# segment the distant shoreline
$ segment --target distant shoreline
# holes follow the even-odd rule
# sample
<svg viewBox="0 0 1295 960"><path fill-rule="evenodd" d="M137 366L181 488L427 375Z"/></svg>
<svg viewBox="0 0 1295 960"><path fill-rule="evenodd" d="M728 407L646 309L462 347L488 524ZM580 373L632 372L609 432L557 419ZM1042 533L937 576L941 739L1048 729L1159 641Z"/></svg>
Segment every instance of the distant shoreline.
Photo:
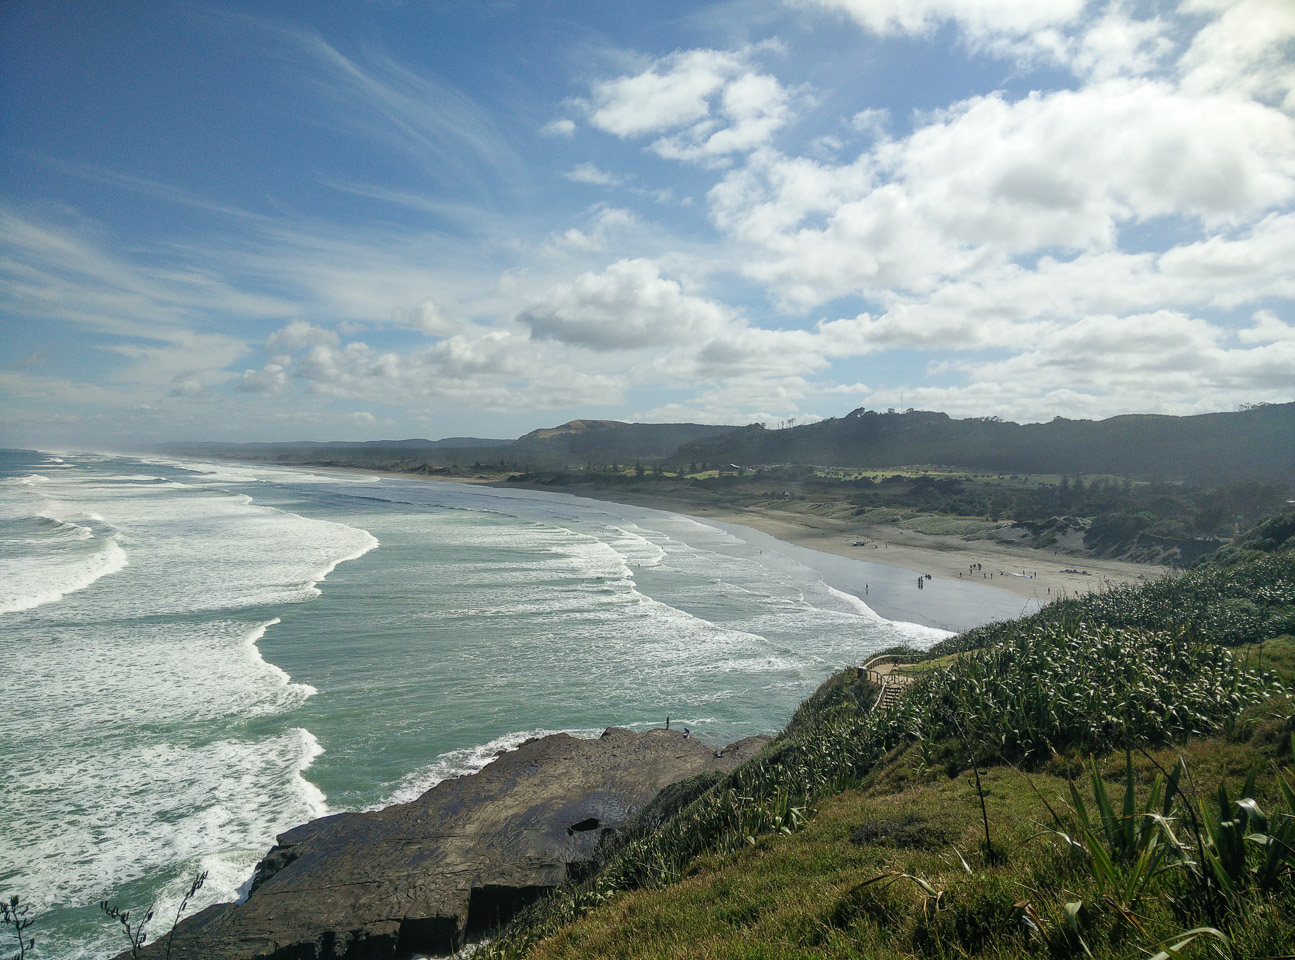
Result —
<svg viewBox="0 0 1295 960"><path fill-rule="evenodd" d="M728 505L714 507L666 498L581 491L575 495L660 509L718 522L745 525L792 544L853 559L896 566L940 578L978 583L1044 603L1066 596L1083 594L1109 586L1144 582L1172 572L1168 567L1114 560L1085 558L985 539L965 539L957 535L916 533L891 524L863 524L789 511ZM969 569L978 562L983 569Z"/></svg>
<svg viewBox="0 0 1295 960"><path fill-rule="evenodd" d="M912 576L912 592L898 598L870 592L863 598L880 616L940 627L936 593L918 592L916 576L930 574L933 580L977 586L1007 593L1042 606L1057 599L1153 580L1171 572L1168 567L1111 560L1082 558L998 541L918 533L890 524L865 524L776 509L706 504L630 492L564 488L561 492L592 499L651 508L689 516L721 526L736 525L752 528L777 540L801 548L909 571ZM557 491L538 485L497 483L499 487Z"/></svg>
<svg viewBox="0 0 1295 960"><path fill-rule="evenodd" d="M991 540L919 533L890 524L863 524L796 512L725 504L714 505L627 490L578 485L555 488L546 485L363 468L300 464L311 469L487 486L500 490L523 489L682 514L723 528L733 525L753 529L791 546L903 571L901 575L878 571L883 581L874 591L870 584L846 590L862 598L879 616L958 632L986 619L1004 618L976 616L976 603L949 597L941 582L1009 594L1021 600L1020 606L995 604L999 609L1013 608L1012 617L1061 598L1154 579L1171 572L1167 567L1111 560L1083 558ZM933 581L920 591L916 585L917 578L929 574ZM806 564L822 572L811 560Z"/></svg>

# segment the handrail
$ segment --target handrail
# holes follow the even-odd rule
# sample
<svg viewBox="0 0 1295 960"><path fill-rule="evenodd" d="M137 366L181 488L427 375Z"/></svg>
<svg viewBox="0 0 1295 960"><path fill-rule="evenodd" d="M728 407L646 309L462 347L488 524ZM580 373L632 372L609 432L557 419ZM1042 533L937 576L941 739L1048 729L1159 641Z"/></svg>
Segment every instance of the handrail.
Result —
<svg viewBox="0 0 1295 960"><path fill-rule="evenodd" d="M889 687L901 686L887 679L894 674L882 674L872 668L872 664L886 662L898 665L909 663L923 662L919 658L910 656L895 656L882 654L874 657L858 668L861 677L868 674L877 675L880 688L878 696L872 707L872 711L876 711L884 698Z"/></svg>
<svg viewBox="0 0 1295 960"><path fill-rule="evenodd" d="M863 664L859 669L869 669L873 663L880 662L909 663L912 662L923 662L920 658L912 656L901 656L883 654L875 656Z"/></svg>

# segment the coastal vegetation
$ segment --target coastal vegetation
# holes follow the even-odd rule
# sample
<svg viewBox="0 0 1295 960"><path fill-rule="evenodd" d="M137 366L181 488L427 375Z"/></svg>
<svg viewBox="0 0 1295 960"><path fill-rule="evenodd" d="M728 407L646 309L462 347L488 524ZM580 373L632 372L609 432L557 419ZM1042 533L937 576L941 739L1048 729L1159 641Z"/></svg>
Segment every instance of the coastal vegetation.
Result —
<svg viewBox="0 0 1295 960"><path fill-rule="evenodd" d="M720 471L705 463L688 463L681 472L630 469L513 474L509 481L576 492L604 492L610 496L649 496L684 505L777 511L829 519L865 527L888 526L924 534L997 541L1080 556L1106 557L1153 563L1190 564L1282 507L1291 492L1287 484L1247 480L1212 486L1100 476L993 474L925 466L856 471L804 466L761 467Z"/></svg>
<svg viewBox="0 0 1295 960"><path fill-rule="evenodd" d="M1116 476L1149 481L1178 480L1209 487L1244 479L1289 483L1289 465L1295 454L1295 403L1257 405L1234 412L1188 416L1127 415L1095 421L1056 418L1048 423L1016 424L993 417L954 419L941 412L855 410L841 417L774 429L760 423L740 427L686 423L662 424L579 419L509 440L470 438L357 442L228 444L224 443L161 444L160 452L203 457L224 457L285 463L314 463L409 472L448 472L543 471L589 472L591 468L640 463L679 475L691 464L741 472L758 466L813 465L832 469L885 470L903 464L942 464L980 473L1003 474Z"/></svg>
<svg viewBox="0 0 1295 960"><path fill-rule="evenodd" d="M507 483L616 497L651 497L694 506L772 509L870 525L888 525L927 534L998 540L1073 555L1187 566L1275 511L1292 495L1289 464L1295 456L1295 404L1268 404L1231 413L1181 417L1134 415L1099 421L1056 420L1022 426L991 417L955 420L942 413L855 410L843 417L771 429L760 423L742 427L576 420L509 441L462 438L345 443L167 444L164 452L278 463L355 468Z"/></svg>
<svg viewBox="0 0 1295 960"><path fill-rule="evenodd" d="M604 852L597 872L541 901L475 957L841 957L1284 956L1295 950L1295 790L1290 767L1295 713L1288 691L1295 682L1295 514L1272 519L1215 561L1183 577L1056 603L1032 617L970 631L926 653L906 651L930 662L894 708L879 712L866 674L851 668L829 679L763 754L724 777L713 776L668 790Z"/></svg>

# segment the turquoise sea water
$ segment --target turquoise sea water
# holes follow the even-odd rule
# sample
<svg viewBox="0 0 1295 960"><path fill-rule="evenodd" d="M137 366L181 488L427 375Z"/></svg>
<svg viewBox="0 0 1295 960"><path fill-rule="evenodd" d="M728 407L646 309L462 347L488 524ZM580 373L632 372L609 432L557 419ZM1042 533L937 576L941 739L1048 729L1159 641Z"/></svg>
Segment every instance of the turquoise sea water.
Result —
<svg viewBox="0 0 1295 960"><path fill-rule="evenodd" d="M881 618L850 592L867 578L882 592L912 579L907 572L835 558L807 567L808 556L737 527L726 530L678 515L551 494L397 478L169 460L0 452L0 762L6 780L0 795L0 895L18 894L37 911L38 956L58 960L112 954L125 944L94 907L101 898L168 918L197 869L212 874L193 909L237 895L277 833L315 816L410 799L445 777L469 772L529 736L561 730L592 737L611 724L645 730L667 718L716 745L777 728L828 673L895 642L930 645L945 631ZM1020 600L968 585L964 617L976 620L1019 614Z"/></svg>

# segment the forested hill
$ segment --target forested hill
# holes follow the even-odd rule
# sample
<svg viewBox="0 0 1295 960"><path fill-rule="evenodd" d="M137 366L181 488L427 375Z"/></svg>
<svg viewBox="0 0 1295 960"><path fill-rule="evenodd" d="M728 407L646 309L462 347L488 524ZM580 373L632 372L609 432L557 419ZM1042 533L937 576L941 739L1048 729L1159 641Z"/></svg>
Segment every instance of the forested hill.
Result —
<svg viewBox="0 0 1295 960"><path fill-rule="evenodd" d="M179 442L156 445L155 450L172 455L203 457L213 456L275 463L312 464L415 471L451 465L476 466L506 465L509 469L582 467L591 462L598 464L659 460L669 457L683 444L737 429L730 425L707 425L688 423L634 423L589 419L571 421L555 427L536 430L514 440L470 438L383 440L356 442L295 442L247 443Z"/></svg>
<svg viewBox="0 0 1295 960"><path fill-rule="evenodd" d="M736 427L685 423L630 423L606 420L574 420L557 427L537 430L523 436L508 446L507 455L525 461L540 460L561 461L574 466L583 465L588 461L600 464L612 462L667 458L683 444L732 433Z"/></svg>
<svg viewBox="0 0 1295 960"><path fill-rule="evenodd" d="M786 429L768 430L758 424L683 446L673 459L683 463L758 465L798 463L848 467L884 467L902 464L936 464L1004 472L1040 474L1102 474L1215 483L1244 478L1290 478L1295 471L1295 403L1258 405L1242 411L1191 416L1126 415L1098 421L1058 419L1045 423L1023 425L992 418L955 420L943 413L919 411L885 414L859 409L844 417Z"/></svg>

